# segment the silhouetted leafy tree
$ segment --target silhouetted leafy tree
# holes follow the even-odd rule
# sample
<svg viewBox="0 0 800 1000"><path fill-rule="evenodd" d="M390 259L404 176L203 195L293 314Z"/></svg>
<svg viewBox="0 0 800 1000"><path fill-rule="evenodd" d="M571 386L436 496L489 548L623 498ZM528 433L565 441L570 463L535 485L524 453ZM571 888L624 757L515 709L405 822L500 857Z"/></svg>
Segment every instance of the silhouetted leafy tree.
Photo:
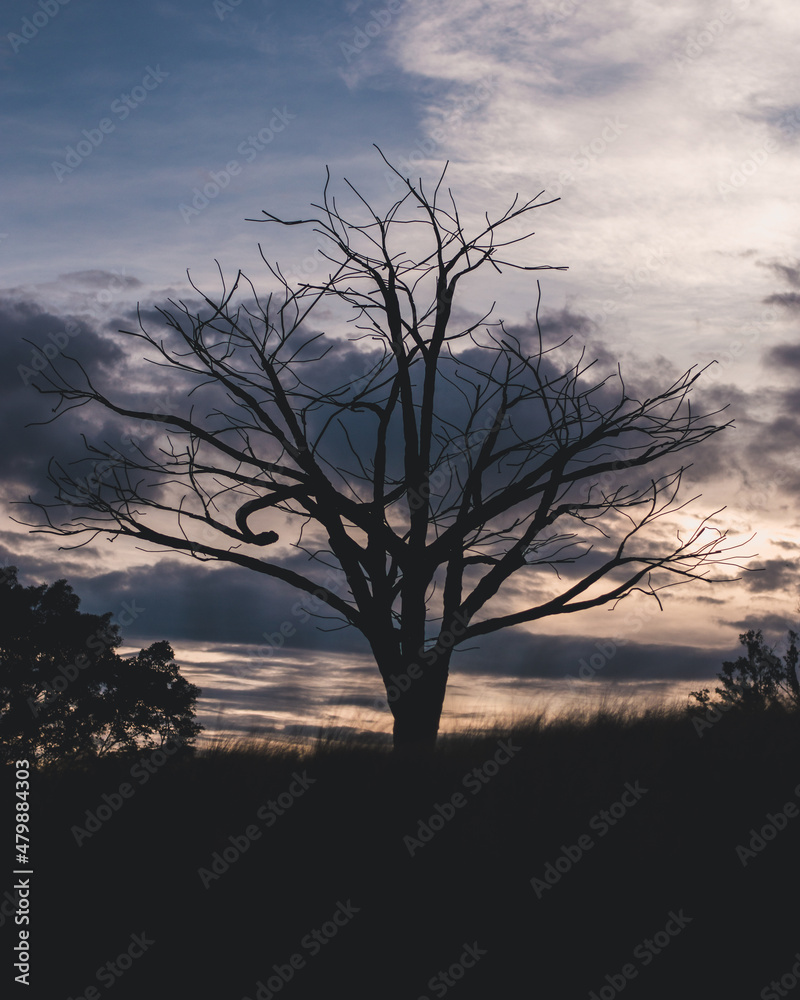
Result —
<svg viewBox="0 0 800 1000"><path fill-rule="evenodd" d="M7 567L0 581L0 760L23 758L46 763L68 757L91 757L157 746L173 738L189 747L202 727L193 721L198 688L181 677L169 642L159 641L132 657L122 658L116 651L122 640L110 612L100 616L79 612L79 599L63 578L50 585L23 587L18 583L16 567Z"/></svg>
<svg viewBox="0 0 800 1000"><path fill-rule="evenodd" d="M793 630L788 630L788 648L783 657L777 655L773 647L769 647L763 638L762 631L751 629L739 636L739 641L747 652L733 661L724 661L722 669L718 676L722 686L714 689L724 708L760 709L780 705L796 708L800 707L800 683L797 672L799 654L797 645L798 635ZM689 693L702 707L711 707L713 703L708 687Z"/></svg>
<svg viewBox="0 0 800 1000"><path fill-rule="evenodd" d="M287 226L309 225L321 236L329 276L292 287L277 265L268 265L274 290L263 298L241 273L216 301L203 294L200 312L173 301L174 311L159 309L167 331L121 330L178 380L182 395L164 407L106 395L77 360L63 357L36 388L56 396L55 414L89 403L149 432L160 425L166 434L152 449L141 437L123 454L106 444L89 446L86 460L102 471L82 479L58 462L50 467L57 502L37 505L44 517L37 529L65 536L121 535L186 553L199 560L228 562L285 582L326 605L336 619L361 631L372 649L393 712L395 747L432 749L436 741L453 649L498 630L617 601L637 589L656 597L661 587L703 577L722 559L724 533L703 519L688 537L642 539L684 504L675 502L684 468L664 470L662 462L727 427L689 404L699 373L691 370L641 400L628 392L619 372L596 377L583 357L559 363L543 340L537 316L517 335L498 322L454 308L455 291L480 269L533 271L548 266L515 262L510 248L528 237L529 215L548 202L516 200L492 222L487 214L469 236L451 193L442 189L444 172L431 195L386 163L401 195L381 214L356 192L358 216L346 217L326 187L315 216L287 221L265 212L265 221ZM325 336L308 325L318 305L327 324L347 315L368 349L351 349L349 372ZM593 547L584 536L592 531L615 542L592 556L582 575L570 567ZM538 573L548 578L528 604L518 576ZM310 572L287 561L286 543L308 555ZM263 555L282 535L288 536L275 559Z"/></svg>

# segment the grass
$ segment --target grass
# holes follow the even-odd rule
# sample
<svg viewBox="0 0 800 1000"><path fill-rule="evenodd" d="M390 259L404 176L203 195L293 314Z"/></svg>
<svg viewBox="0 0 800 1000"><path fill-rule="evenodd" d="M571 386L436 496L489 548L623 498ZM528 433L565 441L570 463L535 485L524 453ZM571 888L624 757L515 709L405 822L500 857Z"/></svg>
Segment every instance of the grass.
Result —
<svg viewBox="0 0 800 1000"><path fill-rule="evenodd" d="M38 967L55 997L80 997L101 965L121 952L131 933L145 931L158 942L114 984L114 997L256 998L258 987L281 969L292 978L273 993L282 997L416 998L442 996L448 969L474 941L487 952L445 991L454 997L590 997L629 963L638 974L626 986L626 997L753 997L793 966L797 928L776 903L790 898L800 869L796 847L800 818L793 819L744 866L735 850L789 802L800 804L800 717L783 711L726 715L699 737L686 711L666 706L637 711L631 703L610 700L591 710L553 719L542 712L505 729L489 727L443 737L431 762L414 768L398 763L385 746L323 730L310 745L292 746L269 739L223 740L192 756L168 761L141 785L130 776L131 761L102 761L90 770L62 765L37 774L34 789ZM135 794L78 847L71 829L128 780ZM681 908L692 921L647 963L635 950ZM207 888L198 873L251 829L259 834ZM314 953L301 942L323 924L337 933ZM343 927L330 922L338 904L350 900L359 910ZM564 870L538 896L533 886L557 861ZM617 805L630 787L645 789L630 806ZM582 835L593 841L568 867L564 849L576 856ZM291 968L291 955L304 959L302 969ZM603 830L603 809L613 821Z"/></svg>

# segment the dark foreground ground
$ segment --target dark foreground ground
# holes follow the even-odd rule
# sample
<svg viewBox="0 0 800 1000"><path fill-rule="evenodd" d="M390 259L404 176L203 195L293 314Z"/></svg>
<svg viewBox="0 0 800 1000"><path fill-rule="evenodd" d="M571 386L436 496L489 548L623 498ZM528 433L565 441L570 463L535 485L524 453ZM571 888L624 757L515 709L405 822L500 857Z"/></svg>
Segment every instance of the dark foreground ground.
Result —
<svg viewBox="0 0 800 1000"><path fill-rule="evenodd" d="M4 910L0 938L2 995L50 998L205 998L223 1000L287 998L586 998L764 998L800 994L798 895L800 868L800 718L783 714L723 717L699 736L689 718L676 712L635 719L610 713L587 724L531 725L512 734L445 743L427 770L409 774L383 750L319 746L305 757L283 751L220 752L181 759L111 762L82 771L70 766L33 775L30 988L14 984L13 950L19 928ZM1 893L13 888L10 808L4 807ZM13 769L4 768L2 797L11 806ZM106 802L99 825L86 819Z"/></svg>

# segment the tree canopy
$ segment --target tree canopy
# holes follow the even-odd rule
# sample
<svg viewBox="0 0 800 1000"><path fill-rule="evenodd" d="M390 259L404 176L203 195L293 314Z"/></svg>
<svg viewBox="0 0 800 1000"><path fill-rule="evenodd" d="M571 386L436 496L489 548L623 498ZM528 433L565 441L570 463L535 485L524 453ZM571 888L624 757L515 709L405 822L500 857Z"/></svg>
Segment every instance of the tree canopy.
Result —
<svg viewBox="0 0 800 1000"><path fill-rule="evenodd" d="M50 585L24 587L19 584L17 567L6 567L0 582L0 756L7 761L24 757L44 764L66 758L94 757L159 746L171 739L189 747L202 727L194 721L194 706L200 690L181 676L169 642L156 642L132 657L121 657L117 651L122 642L118 625L111 623L112 613L93 615L79 611L80 600L64 578Z"/></svg>

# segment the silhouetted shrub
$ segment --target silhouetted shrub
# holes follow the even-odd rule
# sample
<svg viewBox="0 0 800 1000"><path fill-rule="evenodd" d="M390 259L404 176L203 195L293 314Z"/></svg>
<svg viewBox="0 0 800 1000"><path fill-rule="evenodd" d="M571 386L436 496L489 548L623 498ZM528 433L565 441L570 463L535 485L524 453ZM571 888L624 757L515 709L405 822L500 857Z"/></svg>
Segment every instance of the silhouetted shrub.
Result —
<svg viewBox="0 0 800 1000"><path fill-rule="evenodd" d="M797 643L798 635L793 630L788 630L788 650L781 658L766 643L760 630L751 630L739 635L739 641L747 649L747 655L738 657L735 661L725 661L718 677L723 686L714 688L724 706L748 709L759 709L778 706L800 708L800 685L797 674L798 652ZM689 694L705 708L713 703L708 689L704 688Z"/></svg>

